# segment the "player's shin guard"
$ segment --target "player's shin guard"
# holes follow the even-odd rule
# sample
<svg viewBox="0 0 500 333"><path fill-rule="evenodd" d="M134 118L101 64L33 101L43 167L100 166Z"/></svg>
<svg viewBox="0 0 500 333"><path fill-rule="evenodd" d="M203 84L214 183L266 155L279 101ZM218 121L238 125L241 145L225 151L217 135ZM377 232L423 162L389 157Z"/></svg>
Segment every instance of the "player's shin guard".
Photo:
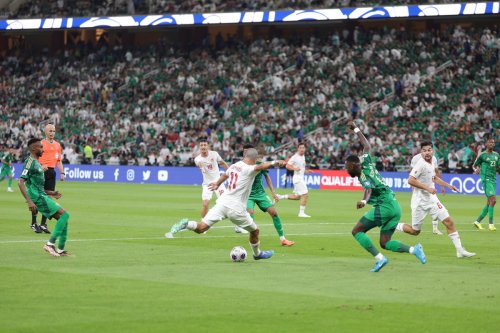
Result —
<svg viewBox="0 0 500 333"><path fill-rule="evenodd" d="M32 213L32 220L31 224L33 225L36 224L37 220L37 213Z"/></svg>
<svg viewBox="0 0 500 333"><path fill-rule="evenodd" d="M55 243L56 241L61 235L68 222L69 218L69 213L65 212L59 218L55 226L50 238L49 242L51 243Z"/></svg>
<svg viewBox="0 0 500 333"><path fill-rule="evenodd" d="M370 238L363 232L358 232L354 237L362 247L374 256L378 255L379 253L378 249L374 246Z"/></svg>
<svg viewBox="0 0 500 333"><path fill-rule="evenodd" d="M489 212L489 207L491 206L486 205L482 210L479 216L476 221L479 222L480 222L487 216Z"/></svg>
<svg viewBox="0 0 500 333"><path fill-rule="evenodd" d="M284 233L281 221L278 215L277 215L272 218L274 226L277 232L280 237L284 237Z"/></svg>
<svg viewBox="0 0 500 333"><path fill-rule="evenodd" d="M387 242L385 248L393 252L404 252L409 253L410 247L410 246L404 244L399 241L395 240L391 240Z"/></svg>
<svg viewBox="0 0 500 333"><path fill-rule="evenodd" d="M14 178L9 178L8 183L8 188L11 188L12 187L13 179Z"/></svg>

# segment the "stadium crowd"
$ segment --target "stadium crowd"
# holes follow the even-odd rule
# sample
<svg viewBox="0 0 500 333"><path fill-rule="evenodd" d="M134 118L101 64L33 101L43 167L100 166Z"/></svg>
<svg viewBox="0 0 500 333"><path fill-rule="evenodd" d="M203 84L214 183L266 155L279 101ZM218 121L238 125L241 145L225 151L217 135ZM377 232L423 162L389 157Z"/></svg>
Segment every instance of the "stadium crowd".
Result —
<svg viewBox="0 0 500 333"><path fill-rule="evenodd" d="M288 10L353 7L419 4L448 3L455 2L450 0L429 0L425 1L419 0L358 1L346 0L237 0L139 0L106 0L102 1L92 0L41 0L37 1L14 1L11 6L4 8L2 16L12 18L39 17L57 17L99 16L150 14L173 13L191 13L214 12L271 10Z"/></svg>
<svg viewBox="0 0 500 333"><path fill-rule="evenodd" d="M456 25L448 30L413 34L402 29L364 30L359 27L334 32L327 38L254 40L250 45L236 39L216 38L216 43L185 49L168 45L163 40L145 49L129 49L121 45L109 46L103 37L96 45L75 41L58 55L32 54L26 50L14 49L0 57L0 135L3 145L14 148L18 161L29 137L41 135L41 127L48 122L56 123L58 139L64 146L64 163L96 163L150 165L192 165L198 139L208 135L213 147L228 161L238 159L246 142L253 142L271 158L286 158L294 152L294 144L305 139L308 144L307 158L311 167L338 168L346 156L360 147L352 146L346 130L346 120L352 117L368 136L376 152L380 170L390 170L408 165L422 139L433 139L443 168L452 172L468 172L484 134L500 132L500 72L498 27L468 30Z"/></svg>

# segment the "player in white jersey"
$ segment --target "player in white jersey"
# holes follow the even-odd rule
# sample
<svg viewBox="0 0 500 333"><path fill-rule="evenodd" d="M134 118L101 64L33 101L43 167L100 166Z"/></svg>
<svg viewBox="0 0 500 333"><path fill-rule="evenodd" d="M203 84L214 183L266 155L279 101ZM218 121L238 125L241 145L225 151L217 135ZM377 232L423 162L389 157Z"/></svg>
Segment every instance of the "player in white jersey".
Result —
<svg viewBox="0 0 500 333"><path fill-rule="evenodd" d="M432 219L433 234L442 235L442 233L438 228L439 221L436 219ZM436 176L440 178L441 174L440 173L438 164L437 160L435 156L432 156L432 165L435 169ZM410 163L411 168L414 168L418 161L422 160L422 154L420 153L412 157L411 164ZM444 195L445 191L445 188L441 187L442 192Z"/></svg>
<svg viewBox="0 0 500 333"><path fill-rule="evenodd" d="M191 221L186 218L173 225L170 232L166 233L164 237L172 238L174 234L184 229L188 229L198 233L203 233L216 223L224 219L228 218L236 225L248 231L250 244L253 252L253 256L255 260L271 258L274 251L260 251L259 229L247 211L246 206L256 175L262 170L268 169L276 165L281 166L285 165L284 161L276 161L268 162L256 165L258 154L254 147L244 151L244 159L230 166L222 176L215 182L208 185L211 190L215 190L228 179L228 186L224 194L219 197L215 206L211 208L201 222Z"/></svg>
<svg viewBox="0 0 500 333"><path fill-rule="evenodd" d="M308 189L304 177L304 173L310 173L311 171L306 169L305 154L306 148L304 143L299 143L297 151L290 159L286 165L286 169L295 171L292 179L294 188L294 194L284 195L277 195L280 200L286 199L291 200L300 200L300 205L298 217L309 218L309 215L305 214L305 210L308 199Z"/></svg>
<svg viewBox="0 0 500 333"><path fill-rule="evenodd" d="M423 221L427 214L430 214L433 220L436 219L441 220L447 229L448 234L456 249L456 254L458 258L471 257L476 254L467 251L462 246L459 234L447 210L437 197L434 183L447 188L455 192L459 192L457 188L442 180L436 176L435 167L432 163L433 152L432 143L424 141L421 145L421 153L422 157L411 170L408 183L414 187L412 195L411 205L412 213L412 225L398 223L397 230L413 235L419 235Z"/></svg>
<svg viewBox="0 0 500 333"><path fill-rule="evenodd" d="M228 165L226 163L216 151L209 150L209 145L206 139L200 139L199 143L200 153L195 159L195 163L200 169L203 175L202 192L202 202L201 217L203 217L207 214L210 200L212 199L214 192L215 192L217 199L225 190L224 185L221 185L217 191L212 191L208 187L209 184L219 179L220 175L219 164L226 170L228 169Z"/></svg>

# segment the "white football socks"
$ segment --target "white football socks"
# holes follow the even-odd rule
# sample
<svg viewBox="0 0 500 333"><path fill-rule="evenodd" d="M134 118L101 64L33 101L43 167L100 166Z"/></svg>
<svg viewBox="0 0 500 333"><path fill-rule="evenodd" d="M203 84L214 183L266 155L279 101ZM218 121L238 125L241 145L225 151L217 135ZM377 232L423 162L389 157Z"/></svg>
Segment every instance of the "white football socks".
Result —
<svg viewBox="0 0 500 333"><path fill-rule="evenodd" d="M433 220L432 223L433 230L438 230L438 226L439 222L438 220Z"/></svg>
<svg viewBox="0 0 500 333"><path fill-rule="evenodd" d="M299 212L300 214L304 214L305 212L305 210L306 206L302 206L302 204L299 208Z"/></svg>
<svg viewBox="0 0 500 333"><path fill-rule="evenodd" d="M195 221L189 221L186 228L190 230L196 230L196 229L198 225L199 224Z"/></svg>
<svg viewBox="0 0 500 333"><path fill-rule="evenodd" d="M250 243L250 245L255 256L259 256L261 252L259 246L260 248L260 242L258 242L255 244Z"/></svg>
<svg viewBox="0 0 500 333"><path fill-rule="evenodd" d="M454 233L449 234L449 236L451 239L457 251L461 251L462 250L462 246L460 238L458 231L452 232Z"/></svg>

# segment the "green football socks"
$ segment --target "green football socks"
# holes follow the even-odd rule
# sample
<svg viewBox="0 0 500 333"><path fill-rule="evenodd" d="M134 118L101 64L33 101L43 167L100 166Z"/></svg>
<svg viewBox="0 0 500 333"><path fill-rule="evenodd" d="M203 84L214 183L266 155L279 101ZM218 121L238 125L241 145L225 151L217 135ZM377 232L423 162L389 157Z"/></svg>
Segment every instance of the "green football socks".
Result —
<svg viewBox="0 0 500 333"><path fill-rule="evenodd" d="M489 220L489 224L493 224L494 210L494 206L488 206L488 212Z"/></svg>
<svg viewBox="0 0 500 333"><path fill-rule="evenodd" d="M489 207L487 204L482 210L479 216L476 221L480 223L488 213L489 211Z"/></svg>
<svg viewBox="0 0 500 333"><path fill-rule="evenodd" d="M284 233L281 221L278 215L277 215L272 218L274 226L277 232L280 237L284 237Z"/></svg>
<svg viewBox="0 0 500 333"><path fill-rule="evenodd" d="M363 232L358 232L354 237L362 247L374 256L378 255L380 253L377 249L373 244L370 238Z"/></svg>
<svg viewBox="0 0 500 333"><path fill-rule="evenodd" d="M64 250L65 243L67 239L67 226L70 215L66 212L64 212L59 218L55 226L50 238L49 242L53 244L55 243L58 238L59 238L58 248L62 250L63 248Z"/></svg>
<svg viewBox="0 0 500 333"><path fill-rule="evenodd" d="M410 247L410 246L404 244L399 241L395 240L391 240L386 243L386 249L391 251L394 252L404 252L409 253Z"/></svg>

